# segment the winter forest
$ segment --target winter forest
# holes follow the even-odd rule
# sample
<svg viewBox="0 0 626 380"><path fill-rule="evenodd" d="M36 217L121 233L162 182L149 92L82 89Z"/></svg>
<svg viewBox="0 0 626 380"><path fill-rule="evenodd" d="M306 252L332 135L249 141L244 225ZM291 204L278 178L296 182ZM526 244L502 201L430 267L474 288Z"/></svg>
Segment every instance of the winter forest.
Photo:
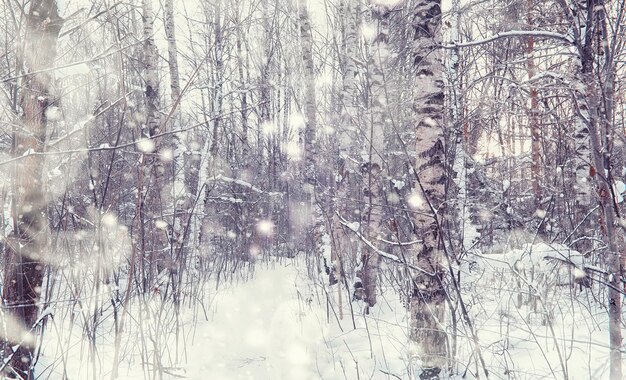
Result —
<svg viewBox="0 0 626 380"><path fill-rule="evenodd" d="M0 0L0 379L99 380L164 379L227 380L625 379L626 259L626 0Z"/></svg>

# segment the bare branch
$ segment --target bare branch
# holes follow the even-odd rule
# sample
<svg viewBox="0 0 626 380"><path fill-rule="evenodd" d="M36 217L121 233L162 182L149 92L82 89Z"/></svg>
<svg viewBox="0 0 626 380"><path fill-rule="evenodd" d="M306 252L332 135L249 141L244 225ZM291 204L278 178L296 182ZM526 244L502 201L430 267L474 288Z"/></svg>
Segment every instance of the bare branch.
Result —
<svg viewBox="0 0 626 380"><path fill-rule="evenodd" d="M554 32L538 30L516 30L512 31L509 31L498 33L492 36L482 39L472 41L456 43L454 42L448 45L442 45L443 48L448 49L452 49L477 46L489 43L506 38L529 37L537 37L554 39L572 44L575 42L570 36Z"/></svg>

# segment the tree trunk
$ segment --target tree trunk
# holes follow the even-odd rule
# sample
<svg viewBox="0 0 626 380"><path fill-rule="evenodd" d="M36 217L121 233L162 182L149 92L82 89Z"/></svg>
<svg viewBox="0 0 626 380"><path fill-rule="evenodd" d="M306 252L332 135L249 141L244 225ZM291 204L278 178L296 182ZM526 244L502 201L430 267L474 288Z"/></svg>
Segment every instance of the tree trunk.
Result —
<svg viewBox="0 0 626 380"><path fill-rule="evenodd" d="M207 8L206 20L210 19L208 12L209 8L213 10L213 25L214 29L213 42L214 61L212 90L209 90L211 106L212 127L209 149L208 163L205 174L207 178L215 177L223 171L222 163L218 158L218 154L220 147L221 129L224 122L222 118L223 104L224 69L224 36L222 26L222 1L218 0L214 5L214 8L207 4ZM201 224L200 239L200 243L206 243L211 238L208 236L210 232L210 218L212 214L212 205L209 199L210 187L205 188L203 216Z"/></svg>
<svg viewBox="0 0 626 380"><path fill-rule="evenodd" d="M391 54L389 47L389 22L390 10L384 6L372 8L372 18L377 20L378 32L372 48L372 55L369 61L370 71L368 77L368 83L370 103L370 113L369 128L367 139L369 143L368 161L361 166L361 173L363 177L363 201L364 207L362 221L364 228L364 234L371 242L380 245L381 238L386 237L383 222L385 211L384 207L382 178L387 170L382 157L385 146L385 126L390 120L387 105L389 101L386 88L386 71L389 66L389 58ZM380 260L379 252L365 245L361 258L360 278L363 288L362 297L356 288L355 291L356 298L364 299L370 307L375 305L376 301L378 271Z"/></svg>
<svg viewBox="0 0 626 380"><path fill-rule="evenodd" d="M339 5L339 17L338 22L343 23L344 35L342 55L338 57L342 64L343 71L342 88L338 95L338 100L340 112L340 121L333 133L334 147L333 157L336 161L334 177L331 224L332 228L332 241L330 271L329 281L331 285L342 282L342 257L349 257L350 242L339 219L340 214L347 218L350 209L347 204L350 197L349 180L350 162L347 158L353 145L353 138L356 127L356 109L355 104L357 67L355 61L358 45L358 36L357 14L361 10L354 0L342 0ZM338 295L340 300L341 286L339 286Z"/></svg>
<svg viewBox="0 0 626 380"><path fill-rule="evenodd" d="M589 135L591 162L589 174L595 185L600 214L598 218L601 232L609 249L605 259L608 275L607 283L609 326L610 358L610 380L622 379L622 355L621 351L622 339L621 323L622 321L621 276L623 272L622 257L617 239L617 223L620 218L613 191L613 178L608 140L613 128L611 107L614 95L613 85L615 68L611 58L605 63L604 72L595 70L594 43L597 35L604 35L598 42L598 49L606 54L605 50L609 43L606 39L606 34L602 32L605 17L603 0L589 0L584 8L586 12L584 35L578 36L576 32L580 62L580 67L578 93L581 130L585 126ZM609 99L608 108L607 103L603 104L602 99ZM599 76L602 76L603 85L599 83ZM570 21L575 18L569 15Z"/></svg>
<svg viewBox="0 0 626 380"><path fill-rule="evenodd" d="M164 27L168 45L168 65L170 77L170 95L171 103L170 107L178 109L177 104L181 95L178 61L178 53L175 26L173 0L164 0ZM184 210L180 216L180 220L175 228L176 236L181 235L189 212L195 197L195 192L185 191L184 200L182 206ZM178 172L178 167L185 168L182 157L188 149L184 145L181 135L174 135L176 151L174 155L175 159L176 168L173 172ZM179 112L175 109L171 119L171 125L170 130L174 129L178 119Z"/></svg>
<svg viewBox="0 0 626 380"><path fill-rule="evenodd" d="M173 105L177 101L181 94L180 84L178 62L178 53L176 36L173 0L164 0L164 28L168 44L168 62L170 77L170 89L171 91L170 96Z"/></svg>
<svg viewBox="0 0 626 380"><path fill-rule="evenodd" d="M442 216L443 209L445 174L444 139L443 130L444 96L443 69L438 48L440 44L439 27L441 15L441 0L422 0L417 2L413 11L413 23L415 30L414 48L413 52L416 71L414 94L415 127L417 135L416 150L415 174L418 184L412 205L416 212L414 217L417 233L423 240L421 247L415 254L415 264L420 269L413 278L414 284L410 303L411 321L410 337L417 344L418 354L422 364L421 379L437 379L447 361L446 336L442 326L445 321L445 310L446 294L444 286L445 272L442 263L441 241L438 220Z"/></svg>
<svg viewBox="0 0 626 380"><path fill-rule="evenodd" d="M171 168L173 152L169 143L171 138L160 135L167 131L167 127L161 122L160 111L160 88L158 68L159 55L154 38L154 26L155 18L152 0L142 0L143 20L143 77L145 84L144 110L145 114L145 126L142 132L147 142L138 146L144 155L143 163L144 177L150 181L147 187L141 221L143 231L148 232L145 236L151 240L145 241L147 266L143 280L144 290L151 286L156 273L171 266L170 247L170 238L173 224L170 216L172 201L171 192L168 186L172 172Z"/></svg>
<svg viewBox="0 0 626 380"><path fill-rule="evenodd" d="M534 36L530 36L527 40L526 49L526 69L529 81L530 89L530 105L528 111L528 123L531 134L531 180L534 199L534 206L536 211L542 209L542 196L541 173L542 168L541 155L541 130L539 116L539 110L538 91L535 85L533 84L532 79L536 74L536 67L533 55L535 50L535 40ZM533 13L533 0L527 0L528 7L526 16L528 26L532 27L534 22Z"/></svg>
<svg viewBox="0 0 626 380"><path fill-rule="evenodd" d="M299 12L303 68L304 72L304 109L305 123L304 130L300 132L300 138L304 146L304 159L302 163L302 177L304 188L301 195L305 211L303 215L306 219L300 224L307 232L305 249L307 253L319 254L319 243L320 237L318 213L315 196L315 189L317 185L316 164L317 145L316 140L317 116L317 106L315 84L315 68L313 60L313 40L310 17L306 5L300 4Z"/></svg>
<svg viewBox="0 0 626 380"><path fill-rule="evenodd" d="M56 43L64 20L59 16L56 0L37 0L32 2L27 19L26 44L24 66L27 74L23 81L21 100L23 112L22 122L23 126L14 136L14 153L16 157L27 155L19 161L15 173L13 214L14 226L11 236L6 245L6 256L2 302L4 326L12 325L11 331L0 331L0 358L9 363L0 375L15 378L34 379L33 358L35 343L35 330L38 321L38 303L43 283L43 274L46 264L45 251L48 233L48 222L46 192L43 177L45 166L44 156L31 153L44 152L47 129L47 107L54 102L51 93L53 77L51 71L42 71L52 67L56 56Z"/></svg>

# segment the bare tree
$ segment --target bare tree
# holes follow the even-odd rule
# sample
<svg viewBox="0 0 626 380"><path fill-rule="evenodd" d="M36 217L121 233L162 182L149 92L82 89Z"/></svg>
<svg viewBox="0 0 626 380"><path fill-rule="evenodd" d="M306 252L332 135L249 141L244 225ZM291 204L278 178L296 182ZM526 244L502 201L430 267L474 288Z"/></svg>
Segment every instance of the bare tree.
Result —
<svg viewBox="0 0 626 380"><path fill-rule="evenodd" d="M302 221L301 226L308 230L313 230L306 238L306 251L315 254L319 253L320 234L318 217L319 211L315 191L318 182L316 165L318 144L316 140L317 130L317 104L315 84L315 68L313 58L313 36L310 16L306 5L302 2L299 6L299 15L302 58L304 73L304 110L305 122L304 129L300 131L300 140L304 148L304 159L301 167L302 179L304 185L301 194L303 202L303 210L306 210L303 215L306 220Z"/></svg>
<svg viewBox="0 0 626 380"><path fill-rule="evenodd" d="M415 175L418 185L412 204L415 209L415 225L419 235L423 240L420 249L414 252L414 259L419 270L413 277L414 286L410 301L411 323L411 339L417 343L422 364L421 379L437 379L447 361L446 335L444 331L446 294L445 287L445 272L442 262L441 232L438 221L444 210L444 187L446 172L445 168L443 124L444 116L444 95L443 68L439 47L441 39L440 30L441 4L439 0L424 0L416 2L413 9L414 41L415 86L414 95L415 128L417 136L416 147Z"/></svg>
<svg viewBox="0 0 626 380"><path fill-rule="evenodd" d="M0 335L0 355L6 364L0 373L10 378L34 379L34 361L35 333L38 323L39 307L38 303L42 290L44 270L47 264L46 248L48 237L48 222L46 186L44 180L45 157L40 154L44 151L48 132L48 109L57 102L53 94L53 76L51 71L57 52L56 47L63 20L59 15L56 0L38 0L31 3L27 18L26 41L23 60L25 73L21 93L22 125L14 132L14 156L29 155L18 163L15 169L15 182L13 188L13 232L6 246L7 251L4 266L4 284L2 296L2 309L15 323L11 332L3 331Z"/></svg>

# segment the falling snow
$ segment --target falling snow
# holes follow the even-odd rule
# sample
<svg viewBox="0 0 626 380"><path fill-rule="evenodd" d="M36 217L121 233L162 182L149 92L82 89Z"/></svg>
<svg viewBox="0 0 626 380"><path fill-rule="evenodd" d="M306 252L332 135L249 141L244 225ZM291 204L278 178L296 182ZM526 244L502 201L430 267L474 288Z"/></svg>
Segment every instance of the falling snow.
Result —
<svg viewBox="0 0 626 380"><path fill-rule="evenodd" d="M622 93L626 72L621 7L597 2L589 3L592 12L573 12L559 1L534 2L532 12L511 2L363 0L261 1L144 0L140 2L43 0L1 2L0 107L0 253L0 379L318 380L513 379L623 379L624 356L623 237L626 227L626 145L622 136L626 103Z"/></svg>

